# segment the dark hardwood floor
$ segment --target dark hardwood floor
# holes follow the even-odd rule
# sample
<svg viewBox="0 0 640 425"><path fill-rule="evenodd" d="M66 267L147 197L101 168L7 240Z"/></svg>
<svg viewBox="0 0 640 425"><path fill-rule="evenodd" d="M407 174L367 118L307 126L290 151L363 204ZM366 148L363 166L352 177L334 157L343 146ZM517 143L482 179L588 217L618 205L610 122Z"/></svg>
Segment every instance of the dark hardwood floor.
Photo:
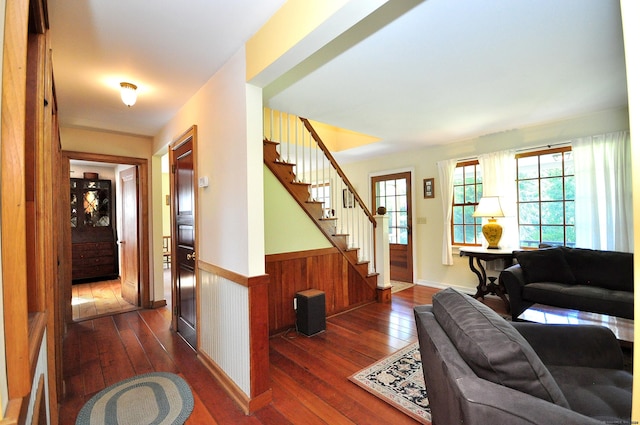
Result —
<svg viewBox="0 0 640 425"><path fill-rule="evenodd" d="M306 337L292 332L272 337L270 344L270 356L273 403L250 416L245 416L198 360L195 354L181 338L169 329L170 312L166 307L155 310L140 310L70 324L64 343L64 373L67 396L61 401L60 424L73 424L80 409L92 395L109 385L134 375L154 371L165 371L179 374L190 384L195 398L195 409L186 424L413 424L414 420L350 382L348 376L407 345L417 340L412 308L416 305L429 304L436 289L420 286L414 286L394 294L390 304L371 304L327 319L327 331L312 337ZM487 298L486 303L503 314L504 307L498 298Z"/></svg>

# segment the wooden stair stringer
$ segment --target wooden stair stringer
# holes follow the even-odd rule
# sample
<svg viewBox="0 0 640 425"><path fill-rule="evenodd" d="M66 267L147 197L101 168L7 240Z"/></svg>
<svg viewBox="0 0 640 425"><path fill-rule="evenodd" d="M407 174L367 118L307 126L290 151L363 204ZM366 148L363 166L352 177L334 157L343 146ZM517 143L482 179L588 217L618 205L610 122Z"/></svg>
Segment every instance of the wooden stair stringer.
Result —
<svg viewBox="0 0 640 425"><path fill-rule="evenodd" d="M276 149L278 143L263 139L264 163L276 177L334 247L338 249L357 273L368 286L375 291L377 287L377 279L378 273L369 273L369 261L358 261L358 248L349 248L347 243L348 235L338 234L336 230L335 219L322 218L323 213L322 202L310 201L309 184L297 182L293 168L295 164L280 161L280 157Z"/></svg>

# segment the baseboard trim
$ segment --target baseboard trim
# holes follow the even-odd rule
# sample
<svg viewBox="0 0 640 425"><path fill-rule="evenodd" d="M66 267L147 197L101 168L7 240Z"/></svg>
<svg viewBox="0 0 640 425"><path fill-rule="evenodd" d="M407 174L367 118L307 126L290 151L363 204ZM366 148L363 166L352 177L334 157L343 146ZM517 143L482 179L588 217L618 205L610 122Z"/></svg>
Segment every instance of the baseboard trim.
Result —
<svg viewBox="0 0 640 425"><path fill-rule="evenodd" d="M272 391L270 388L266 391L252 398L246 395L224 371L211 359L205 353L199 352L197 356L198 358L220 384L224 390L236 403L243 411L245 415L249 415L271 403L272 399Z"/></svg>
<svg viewBox="0 0 640 425"><path fill-rule="evenodd" d="M166 300L163 299L161 300L152 301L151 306L152 309L155 309L163 307L167 305L167 304Z"/></svg>

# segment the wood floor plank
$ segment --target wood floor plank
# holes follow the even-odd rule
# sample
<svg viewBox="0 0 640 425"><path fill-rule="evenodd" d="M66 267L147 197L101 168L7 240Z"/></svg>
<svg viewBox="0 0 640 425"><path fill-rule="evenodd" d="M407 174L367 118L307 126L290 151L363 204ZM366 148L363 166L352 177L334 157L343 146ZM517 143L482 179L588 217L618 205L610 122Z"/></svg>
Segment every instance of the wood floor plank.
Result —
<svg viewBox="0 0 640 425"><path fill-rule="evenodd" d="M311 338L291 332L291 339L279 334L270 339L270 366L272 403L250 416L246 416L199 360L197 354L180 336L170 329L171 311L166 307L153 310L140 310L71 323L63 344L63 369L66 391L59 413L60 424L73 424L82 405L95 393L115 381L149 371L165 371L180 374L189 385L194 395L195 409L186 424L243 425L279 424L415 424L414 420L350 381L349 376L416 340L413 306L431 303L431 297L439 290L418 285L393 294L391 304L371 304L328 318L326 331ZM501 300L488 297L484 302L500 313L505 313ZM107 289L100 293L106 296Z"/></svg>

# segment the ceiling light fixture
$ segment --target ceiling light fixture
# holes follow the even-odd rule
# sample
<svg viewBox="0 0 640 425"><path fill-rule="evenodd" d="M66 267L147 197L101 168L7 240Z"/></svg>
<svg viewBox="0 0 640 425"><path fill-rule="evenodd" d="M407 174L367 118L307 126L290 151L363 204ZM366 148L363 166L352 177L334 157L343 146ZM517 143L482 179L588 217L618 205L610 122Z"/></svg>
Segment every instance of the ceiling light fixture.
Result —
<svg viewBox="0 0 640 425"><path fill-rule="evenodd" d="M129 107L133 106L136 103L137 97L136 89L137 91L137 86L131 83L125 82L120 82L121 92L121 98L124 104Z"/></svg>

